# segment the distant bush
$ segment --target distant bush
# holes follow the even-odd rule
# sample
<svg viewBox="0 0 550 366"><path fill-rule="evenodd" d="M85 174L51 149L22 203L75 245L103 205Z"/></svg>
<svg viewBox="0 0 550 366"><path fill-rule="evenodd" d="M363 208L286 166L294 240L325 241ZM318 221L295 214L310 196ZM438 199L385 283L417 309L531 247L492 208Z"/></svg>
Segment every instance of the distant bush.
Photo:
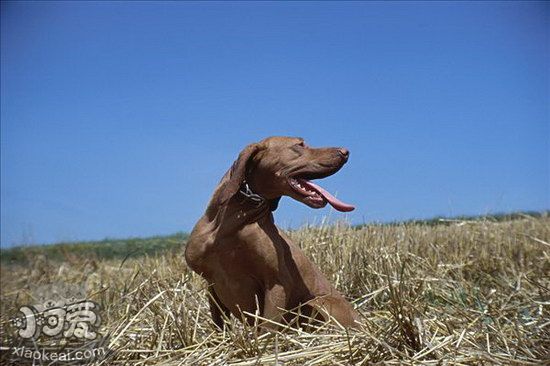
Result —
<svg viewBox="0 0 550 366"><path fill-rule="evenodd" d="M42 256L49 260L56 261L60 261L74 259L81 257L85 257L91 259L125 259L129 257L146 255L150 256L180 248L188 237L187 233L177 233L169 236L158 236L146 238L112 239L105 239L101 241L92 241L60 243L48 245L24 246L13 247L0 250L0 259L2 264L25 263L38 256Z"/></svg>

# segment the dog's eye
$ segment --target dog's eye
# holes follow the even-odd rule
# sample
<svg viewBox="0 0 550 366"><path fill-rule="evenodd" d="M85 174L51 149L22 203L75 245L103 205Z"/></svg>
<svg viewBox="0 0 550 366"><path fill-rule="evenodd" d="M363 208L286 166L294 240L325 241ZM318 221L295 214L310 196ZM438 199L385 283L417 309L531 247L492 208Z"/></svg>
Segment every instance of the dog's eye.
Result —
<svg viewBox="0 0 550 366"><path fill-rule="evenodd" d="M301 147L305 147L306 146L304 142L305 141L302 141L297 144L295 145Z"/></svg>

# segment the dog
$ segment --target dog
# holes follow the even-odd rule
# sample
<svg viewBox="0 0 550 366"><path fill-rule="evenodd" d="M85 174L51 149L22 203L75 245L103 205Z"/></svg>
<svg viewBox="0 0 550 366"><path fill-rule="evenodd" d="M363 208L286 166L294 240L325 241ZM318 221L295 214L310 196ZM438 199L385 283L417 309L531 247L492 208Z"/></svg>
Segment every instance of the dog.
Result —
<svg viewBox="0 0 550 366"><path fill-rule="evenodd" d="M271 137L246 146L218 184L204 214L194 227L185 248L185 259L191 269L204 277L209 284L209 300L212 319L219 328L223 328L224 320L232 314L242 321L253 324L257 314L276 323L297 326L313 319L318 321L335 320L344 327L357 327L358 315L351 305L329 282L322 273L290 239L275 225L272 212L276 209L282 196L288 196L313 208L321 208L329 204L339 211L352 211L354 207L337 199L321 187L309 180L324 178L336 173L348 161L349 151L344 148L312 148L306 145L303 139L290 137Z"/></svg>

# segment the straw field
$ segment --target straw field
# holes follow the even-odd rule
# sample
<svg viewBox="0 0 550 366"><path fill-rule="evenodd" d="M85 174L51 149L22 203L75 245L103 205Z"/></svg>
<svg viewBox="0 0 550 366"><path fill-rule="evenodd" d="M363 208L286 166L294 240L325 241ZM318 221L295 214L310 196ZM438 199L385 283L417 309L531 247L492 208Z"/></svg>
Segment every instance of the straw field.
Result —
<svg viewBox="0 0 550 366"><path fill-rule="evenodd" d="M121 259L104 259L87 256L69 255L61 263L36 254L26 263L3 264L1 270L1 336L4 344L11 333L9 319L21 304L31 303L30 290L33 286L59 281L86 284L88 298L102 305L100 333L108 336L110 355L99 364L164 365L409 365L529 365L542 364L550 360L550 218L545 215L498 222L487 220L457 220L438 225L416 223L354 227L342 223L305 228L290 232L291 236L360 312L362 325L359 330L346 330L331 322L309 332L281 327L279 331L262 332L262 324L269 321L258 317L255 326L245 326L232 316L223 332L216 329L209 316L206 282L187 268L183 255L183 247L151 256Z"/></svg>

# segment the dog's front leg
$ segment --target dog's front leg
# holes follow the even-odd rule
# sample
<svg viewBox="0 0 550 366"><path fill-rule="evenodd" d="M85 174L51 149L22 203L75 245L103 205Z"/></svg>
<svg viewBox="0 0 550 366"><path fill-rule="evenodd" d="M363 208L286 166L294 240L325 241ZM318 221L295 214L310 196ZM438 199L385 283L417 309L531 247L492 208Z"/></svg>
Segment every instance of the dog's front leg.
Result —
<svg viewBox="0 0 550 366"><path fill-rule="evenodd" d="M272 329L279 329L279 324L284 325L284 317L286 305L288 298L285 290L283 286L276 284L269 289L265 292L263 317L272 321L273 322L266 322L265 327Z"/></svg>
<svg viewBox="0 0 550 366"><path fill-rule="evenodd" d="M213 321L217 327L221 330L223 330L225 322L224 323L224 318L229 319L231 313L228 308L223 305L212 286L209 289L209 299L208 297L209 302L210 310Z"/></svg>

